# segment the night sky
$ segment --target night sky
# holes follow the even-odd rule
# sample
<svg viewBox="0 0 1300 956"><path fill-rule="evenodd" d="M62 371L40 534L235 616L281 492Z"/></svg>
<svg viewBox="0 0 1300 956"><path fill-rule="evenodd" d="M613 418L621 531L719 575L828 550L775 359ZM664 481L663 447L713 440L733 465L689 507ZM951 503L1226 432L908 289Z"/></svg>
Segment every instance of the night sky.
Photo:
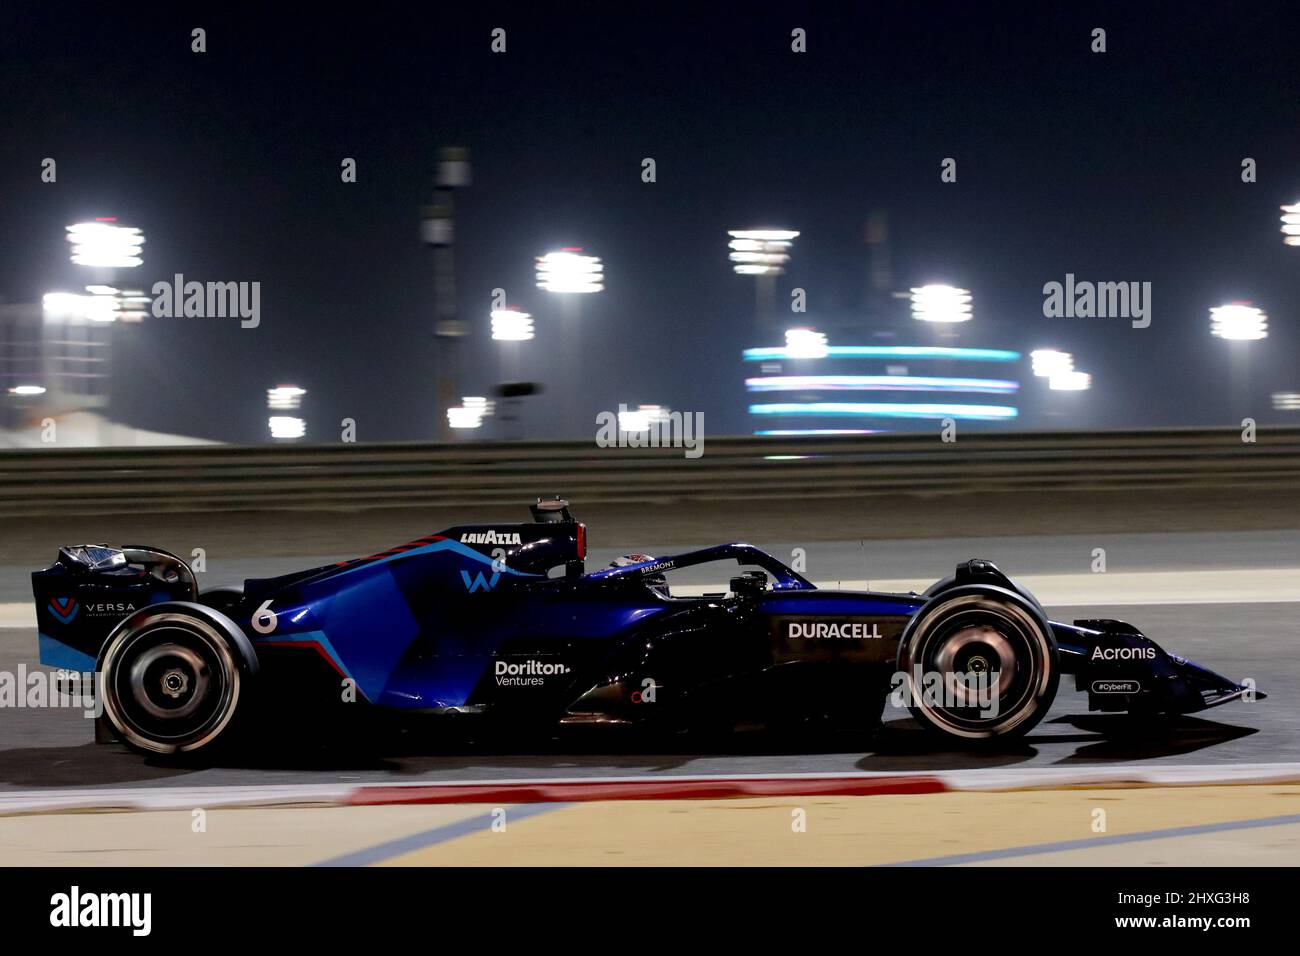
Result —
<svg viewBox="0 0 1300 956"><path fill-rule="evenodd" d="M645 5L623 14L585 5L359 5L281 10L9 3L0 15L0 178L4 227L0 297L18 303L82 285L67 259L64 225L111 214L146 231L145 264L131 278L146 287L179 271L190 279L262 282L262 325L250 331L231 319L154 319L120 330L114 415L143 427L246 442L265 438L264 389L288 380L308 387L309 438L332 440L340 417L355 417L361 441L434 437L433 256L419 241L419 207L430 199L439 146L470 148L474 183L458 196L460 316L472 323L460 393L483 394L498 377L486 321L494 286L536 317L540 339L525 346L525 376L558 384L557 302L533 287L533 257L559 246L581 246L605 260L608 290L583 302L580 386L591 410L644 402L703 412L712 434L749 432L740 350L757 340L753 281L730 274L726 229L766 224L802 230L779 291L805 287L810 310L787 324L816 324L841 344L868 344L882 329L919 343L933 330L865 310L867 215L887 211L896 288L939 280L972 289L975 315L954 344L1068 348L1095 379L1064 419L1041 416L1042 386L1023 368L1022 425L1066 427L1228 423L1236 412L1223 397L1229 344L1209 336L1208 307L1249 298L1269 312L1271 337L1250 349L1251 412L1270 422L1269 392L1299 389L1300 250L1281 242L1278 205L1300 201L1300 18L1294 4L985 4ZM1045 319L1042 286L1070 272L1082 279L1153 283L1152 327L1138 331L1121 319ZM594 427L550 418L535 406L528 434L594 433ZM190 29L206 28L208 53L191 53ZM807 29L808 53L790 52L792 28ZM342 158L357 159L358 183L340 182ZM942 158L957 158L958 182L940 182ZM1107 29L1107 53L1089 52L1093 27ZM58 183L41 183L40 161L57 159ZM490 52L492 28L507 29L507 53ZM1257 160L1258 182L1241 182L1242 158ZM658 182L641 182L642 158L656 159Z"/></svg>

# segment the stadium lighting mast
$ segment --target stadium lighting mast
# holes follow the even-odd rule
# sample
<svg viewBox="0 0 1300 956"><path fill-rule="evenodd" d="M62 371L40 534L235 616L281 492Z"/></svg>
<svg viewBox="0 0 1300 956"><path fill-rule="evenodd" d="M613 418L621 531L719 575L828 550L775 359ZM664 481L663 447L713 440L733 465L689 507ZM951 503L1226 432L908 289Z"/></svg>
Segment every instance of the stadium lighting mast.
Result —
<svg viewBox="0 0 1300 956"><path fill-rule="evenodd" d="M142 254L145 238L140 228L118 223L117 217L98 217L94 220L75 223L66 227L66 238L71 247L70 258L73 264L90 270L91 281L84 289L97 300L88 309L98 314L135 321L143 319L149 299L139 290L119 290L116 278L118 270L138 268L143 262Z"/></svg>
<svg viewBox="0 0 1300 956"><path fill-rule="evenodd" d="M538 256L536 264L537 288L554 293L589 294L604 290L603 265L599 257L583 254L581 247L568 247Z"/></svg>
<svg viewBox="0 0 1300 956"><path fill-rule="evenodd" d="M306 394L306 389L294 384L285 384L266 389L267 409L272 413L267 420L271 438L277 441L292 441L304 437L306 433L306 421L297 415L285 415L284 412L297 411L301 408L303 398Z"/></svg>
<svg viewBox="0 0 1300 956"><path fill-rule="evenodd" d="M1248 302L1235 302L1210 309L1211 335L1232 341L1244 341L1259 340L1267 337L1267 316L1262 310Z"/></svg>
<svg viewBox="0 0 1300 956"><path fill-rule="evenodd" d="M455 283L456 192L471 183L471 169L469 150L459 147L443 147L438 150L436 181L432 201L421 207L421 241L432 249L434 281L434 339L437 349L431 358L436 364L435 406L436 426L442 439L448 440L455 436L444 415L455 403L460 361L460 341L469 333L466 323L459 319Z"/></svg>
<svg viewBox="0 0 1300 956"><path fill-rule="evenodd" d="M1045 379L1050 395L1042 397L1042 413L1050 417L1077 416L1081 410L1078 400L1071 400L1066 396L1058 396L1053 393L1087 392L1092 386L1092 375L1074 367L1074 357L1071 353L1053 348L1039 348L1029 352L1034 377Z"/></svg>
<svg viewBox="0 0 1300 956"><path fill-rule="evenodd" d="M564 386L556 391L561 395L562 412L561 427L568 429L579 423L583 398L579 391L583 379L579 372L583 366L580 331L582 298L604 291L604 265L599 257L586 254L582 247L571 246L546 253L536 258L536 287L560 297L561 323L561 359L558 363ZM594 416L590 424L594 427Z"/></svg>
<svg viewBox="0 0 1300 956"><path fill-rule="evenodd" d="M919 321L948 324L966 322L972 318L971 305L972 296L968 290L945 285L933 284L910 289L912 317Z"/></svg>
<svg viewBox="0 0 1300 956"><path fill-rule="evenodd" d="M145 238L140 228L120 223L114 215L69 224L64 235L70 247L70 262L87 272L84 293L49 292L42 296L42 350L48 367L63 370L52 374L48 383L52 405L62 408L107 408L111 403L113 324L119 320L141 321L149 300L140 290L119 290L116 277L121 270L132 270L142 265ZM108 440L106 431L95 436L98 443Z"/></svg>
<svg viewBox="0 0 1300 956"><path fill-rule="evenodd" d="M1210 308L1211 334L1230 342L1229 353L1229 391L1234 417L1249 415L1249 397L1248 392L1250 352L1248 342L1262 340L1268 336L1268 321L1265 312L1248 301L1238 301Z"/></svg>
<svg viewBox="0 0 1300 956"><path fill-rule="evenodd" d="M1281 231L1284 237L1284 244L1291 246L1300 246L1300 202L1281 206L1282 213L1281 220Z"/></svg>
<svg viewBox="0 0 1300 956"><path fill-rule="evenodd" d="M142 247L145 241L142 231L138 228L119 224L115 217L100 217L93 221L76 223L67 227L67 241L72 245L71 260L74 264L100 270L109 270L139 267L142 263Z"/></svg>
<svg viewBox="0 0 1300 956"><path fill-rule="evenodd" d="M496 341L512 342L527 341L534 338L533 321L529 313L513 309L492 310L490 315L491 323L491 338Z"/></svg>
<svg viewBox="0 0 1300 956"><path fill-rule="evenodd" d="M786 264L789 260L794 240L800 235L799 231L774 228L729 229L729 257L735 274L755 277L756 317L759 333L766 331L775 322L775 278L784 273Z"/></svg>
<svg viewBox="0 0 1300 956"><path fill-rule="evenodd" d="M500 342L503 365L501 376L502 382L518 380L521 343L535 338L533 318L529 313L511 308L491 310L490 316L491 328L491 338L495 341Z"/></svg>
<svg viewBox="0 0 1300 956"><path fill-rule="evenodd" d="M803 327L788 329L785 333L786 351L791 359L810 359L825 358L829 353L826 335L814 329Z"/></svg>

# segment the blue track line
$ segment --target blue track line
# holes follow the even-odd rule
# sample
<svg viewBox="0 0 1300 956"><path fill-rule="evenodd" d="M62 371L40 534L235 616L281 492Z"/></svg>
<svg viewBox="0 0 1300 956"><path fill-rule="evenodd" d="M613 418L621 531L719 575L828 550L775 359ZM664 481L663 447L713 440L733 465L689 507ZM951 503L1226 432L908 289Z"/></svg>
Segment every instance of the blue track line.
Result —
<svg viewBox="0 0 1300 956"><path fill-rule="evenodd" d="M494 821L490 812L395 839L384 843L328 859L314 865L321 867L352 867L372 865L404 854L489 829ZM507 813L507 824L526 818L570 806L567 802L535 804L511 805Z"/></svg>
<svg viewBox="0 0 1300 956"><path fill-rule="evenodd" d="M948 866L1091 848L1238 830L1300 824L1300 814L1171 828L1167 829L1063 841L914 860L885 865L902 867L919 866Z"/></svg>

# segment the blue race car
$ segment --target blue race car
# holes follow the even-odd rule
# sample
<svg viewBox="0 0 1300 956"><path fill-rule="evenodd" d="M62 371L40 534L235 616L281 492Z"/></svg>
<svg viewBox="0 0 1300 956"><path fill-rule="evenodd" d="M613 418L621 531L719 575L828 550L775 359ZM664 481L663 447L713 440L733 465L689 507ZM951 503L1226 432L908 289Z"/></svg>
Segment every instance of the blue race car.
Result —
<svg viewBox="0 0 1300 956"><path fill-rule="evenodd" d="M33 573L42 665L101 675L103 712L96 739L115 738L144 753L197 753L236 736L260 697L302 709L317 700L346 701L409 714L476 715L522 731L576 724L640 725L676 730L811 718L878 723L886 700L907 707L924 728L966 742L1014 738L1027 733L1049 710L1063 675L1073 675L1091 710L1177 715L1261 694L1165 651L1131 625L1105 618L1051 623L1036 599L987 560L969 560L921 594L821 590L774 557L748 544L728 544L668 557L630 556L605 569L585 571L586 530L561 499L532 505L533 522L457 526L364 558L201 592L186 562L154 547L63 547L54 566ZM685 595L667 580L673 572L714 562L735 566L726 592Z"/></svg>

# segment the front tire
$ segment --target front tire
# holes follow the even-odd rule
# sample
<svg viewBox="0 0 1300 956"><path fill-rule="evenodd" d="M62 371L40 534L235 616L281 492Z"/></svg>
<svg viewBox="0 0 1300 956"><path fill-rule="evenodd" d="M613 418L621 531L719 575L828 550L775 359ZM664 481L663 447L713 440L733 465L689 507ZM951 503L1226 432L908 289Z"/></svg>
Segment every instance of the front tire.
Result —
<svg viewBox="0 0 1300 956"><path fill-rule="evenodd" d="M1051 627L1037 606L1014 592L987 585L971 585L943 591L913 616L902 636L898 654L898 669L904 676L910 712L926 730L971 742L1022 737L1044 717L1053 702L1058 687L1060 668L1058 651Z"/></svg>
<svg viewBox="0 0 1300 956"><path fill-rule="evenodd" d="M174 602L147 607L125 619L114 629L102 650L98 669L102 675L104 715L120 738L136 751L164 755L188 754L210 749L228 736L251 691L257 658L244 634L219 611L186 602Z"/></svg>

